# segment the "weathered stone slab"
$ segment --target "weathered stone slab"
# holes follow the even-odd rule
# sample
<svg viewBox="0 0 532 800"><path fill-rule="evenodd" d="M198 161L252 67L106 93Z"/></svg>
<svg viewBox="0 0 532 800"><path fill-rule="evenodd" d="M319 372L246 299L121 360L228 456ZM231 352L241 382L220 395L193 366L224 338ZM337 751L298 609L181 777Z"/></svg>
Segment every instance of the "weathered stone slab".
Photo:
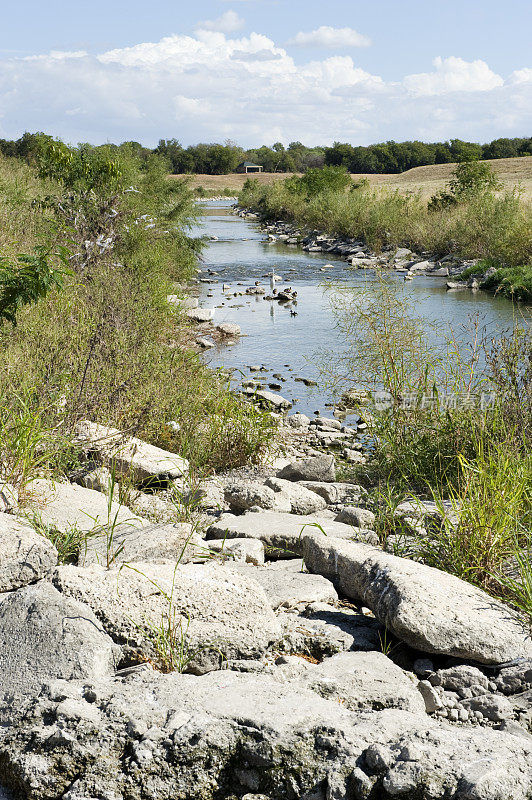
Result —
<svg viewBox="0 0 532 800"><path fill-rule="evenodd" d="M123 435L119 430L85 420L76 425L76 434L81 443L97 454L102 463L108 466L113 465L118 475L125 475L130 476L139 483L154 478L172 480L188 473L188 462L178 455L161 449L136 438Z"/></svg>
<svg viewBox="0 0 532 800"><path fill-rule="evenodd" d="M58 698L53 690L41 702L35 700L0 740L0 758L3 782L31 800L47 800L68 795L69 800L80 800L104 793L114 797L178 797L182 800L210 800L222 796L264 795L273 798L380 798L414 797L418 800L449 798L478 800L528 800L532 792L532 740L502 731L441 723L421 713L394 708L377 711L352 709L333 695L329 700L307 687L288 682L280 676L220 671L200 678L189 675L157 675L147 671L123 681L108 681L98 684L92 706L79 696ZM53 728L50 720L61 723Z"/></svg>
<svg viewBox="0 0 532 800"><path fill-rule="evenodd" d="M259 657L273 641L280 637L280 628L262 588L251 580L242 577L223 565L213 564L204 565L192 564L178 566L135 563L119 569L60 567L54 573L53 582L60 591L85 603L91 607L106 631L114 640L138 651L142 657L157 658L153 633L161 629L173 631L173 638L178 645L183 642L183 652L179 662L184 670L202 673L218 668L224 659Z"/></svg>
<svg viewBox="0 0 532 800"><path fill-rule="evenodd" d="M336 473L334 456L330 455L321 455L298 461L292 462L278 473L276 477L292 481L303 481L336 482Z"/></svg>
<svg viewBox="0 0 532 800"><path fill-rule="evenodd" d="M305 562L309 570L323 575L334 582L336 587L349 597L363 602L388 629L414 648L430 653L440 653L488 664L494 664L532 656L532 642L530 633L511 609L479 589L449 574L416 562L394 556L363 543L355 543L304 533L302 539Z"/></svg>
<svg viewBox="0 0 532 800"><path fill-rule="evenodd" d="M314 575L300 571L303 563L298 559L296 563L299 570L271 568L273 566L254 566L246 564L232 564L231 568L247 578L251 578L262 586L274 610L280 607L290 607L302 603L309 603L318 602L331 603L338 599L338 595L331 582L319 575Z"/></svg>
<svg viewBox="0 0 532 800"><path fill-rule="evenodd" d="M266 486L270 487L274 492L276 498L283 497L287 497L290 506L288 510L295 514L304 515L313 514L325 508L326 504L325 500L317 494L296 483L278 478L269 477L266 481Z"/></svg>
<svg viewBox="0 0 532 800"><path fill-rule="evenodd" d="M104 525L115 524L139 528L148 524L146 520L139 517L127 508L113 501L109 512L108 499L103 493L70 483L57 483L43 479L37 479L27 484L26 495L29 499L20 513L26 515L34 515L46 525L51 525L62 531L75 527L82 531L89 531Z"/></svg>
<svg viewBox="0 0 532 800"><path fill-rule="evenodd" d="M37 581L46 575L57 563L57 551L51 542L28 525L23 524L19 519L10 515L0 513L0 592L7 592Z"/></svg>
<svg viewBox="0 0 532 800"><path fill-rule="evenodd" d="M17 698L29 693L38 693L42 685L55 678L74 679L100 679L114 672L119 650L105 633L90 608L82 603L62 595L46 580L30 586L24 587L3 597L0 603L0 696L12 695Z"/></svg>
<svg viewBox="0 0 532 800"><path fill-rule="evenodd" d="M425 711L425 703L416 683L401 669L381 652L345 652L333 656L315 667L310 666L304 676L306 685L323 697L336 700L346 707L355 710L368 708L374 710L382 710L388 708L398 708L421 714Z"/></svg>
<svg viewBox="0 0 532 800"><path fill-rule="evenodd" d="M147 525L141 528L125 525L114 531L112 539L107 535L92 536L87 539L78 559L79 566L89 566L93 564L107 565L108 555L112 563L147 562L163 564L187 563L195 557L197 547L201 542L200 536L192 531L192 525L185 523L161 524Z"/></svg>
<svg viewBox="0 0 532 800"><path fill-rule="evenodd" d="M309 530L330 536L347 539L376 542L378 537L373 533L359 529L313 515L302 516L298 515L265 511L261 513L249 513L239 516L224 514L207 530L207 538L249 538L262 540L267 550L267 554L272 558L292 558L303 555L302 535Z"/></svg>
<svg viewBox="0 0 532 800"><path fill-rule="evenodd" d="M360 485L353 484L319 481L301 481L299 484L323 497L328 505L342 503L349 504L358 502L365 491Z"/></svg>

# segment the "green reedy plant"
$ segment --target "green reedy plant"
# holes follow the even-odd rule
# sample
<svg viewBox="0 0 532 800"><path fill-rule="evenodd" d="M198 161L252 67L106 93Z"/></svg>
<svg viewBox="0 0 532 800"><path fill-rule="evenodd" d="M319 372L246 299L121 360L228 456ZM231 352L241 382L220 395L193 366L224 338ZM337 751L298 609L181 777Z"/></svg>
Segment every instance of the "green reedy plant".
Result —
<svg viewBox="0 0 532 800"><path fill-rule="evenodd" d="M45 473L51 475L59 473L69 464L76 461L76 452L68 437L63 434L60 425L52 425L50 421L50 410L44 408L35 402L35 390L30 386L25 392L5 397L0 407L0 479L4 483L12 484L17 490L22 504L27 484L34 478ZM53 413L57 412L57 403L53 408Z"/></svg>
<svg viewBox="0 0 532 800"><path fill-rule="evenodd" d="M175 565L170 591L167 591L155 581L149 578L140 570L129 564L123 564L120 568L117 581L123 568L128 569L145 578L164 599L166 605L157 624L145 618L142 622L131 620L142 634L147 637L156 656L154 664L161 672L185 672L189 666L200 653L205 650L205 646L191 647L188 640L188 632L190 624L190 616L186 613L178 613L174 601L176 574L185 551L190 541L190 536L183 547ZM220 652L221 661L224 657Z"/></svg>
<svg viewBox="0 0 532 800"><path fill-rule="evenodd" d="M72 564L77 565L79 556L86 545L87 538L90 534L85 531L80 530L76 525L70 526L63 530L52 524L45 524L38 513L27 514L26 518L35 531L49 540L55 547L58 553L58 560L59 564Z"/></svg>

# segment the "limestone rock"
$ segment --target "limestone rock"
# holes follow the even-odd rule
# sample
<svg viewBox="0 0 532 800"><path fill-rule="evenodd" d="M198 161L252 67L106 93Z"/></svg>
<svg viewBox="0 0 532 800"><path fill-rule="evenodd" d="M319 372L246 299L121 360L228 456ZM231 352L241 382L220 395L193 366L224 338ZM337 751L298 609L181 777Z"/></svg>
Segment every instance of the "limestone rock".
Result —
<svg viewBox="0 0 532 800"><path fill-rule="evenodd" d="M306 415L300 413L296 413L288 417L287 422L289 426L295 429L303 429L308 427L310 420Z"/></svg>
<svg viewBox="0 0 532 800"><path fill-rule="evenodd" d="M186 316L190 319L195 322L201 323L206 322L210 322L213 318L215 309L201 308L191 308L186 312Z"/></svg>
<svg viewBox="0 0 532 800"><path fill-rule="evenodd" d="M244 511L254 507L258 507L271 510L278 508L279 501L283 498L276 498L275 492L267 486L258 483L248 482L239 482L228 486L225 490L224 495L225 500L232 509L238 511ZM289 500L285 498L284 507L284 511L290 511L291 506Z"/></svg>
<svg viewBox="0 0 532 800"><path fill-rule="evenodd" d="M302 562L298 558L294 563L296 569L280 569L270 566L255 567L248 565L233 564L231 568L247 578L251 578L262 586L273 608L288 607L303 603L321 602L330 603L339 598L331 582L321 576L301 572ZM292 562L281 562L286 565Z"/></svg>
<svg viewBox="0 0 532 800"><path fill-rule="evenodd" d="M325 508L326 504L325 500L317 494L296 483L278 478L269 477L266 481L266 486L273 490L276 497L285 496L288 498L290 507L287 510L295 514L304 515L313 514ZM284 510L280 508L277 510Z"/></svg>
<svg viewBox="0 0 532 800"><path fill-rule="evenodd" d="M305 562L309 570L323 575L333 581L336 587L349 597L363 602L387 628L412 647L427 653L441 653L486 664L494 664L532 656L532 643L529 632L510 608L490 597L479 589L449 574L416 562L394 556L362 543L355 543L304 533L302 537Z"/></svg>
<svg viewBox="0 0 532 800"><path fill-rule="evenodd" d="M20 719L0 738L0 759L3 783L30 800L53 800L59 796L74 800L106 796L134 798L178 797L182 800L212 800L216 797L264 795L269 798L378 798L414 797L418 800L449 798L473 800L527 800L532 792L531 739L485 728L463 728L436 721L425 714L391 707L382 711L351 708L333 696L328 700L307 686L284 681L282 676L219 671L202 677L175 674L157 675L148 670L121 681L103 681L96 685L91 711L79 685L79 699L59 697L52 691L21 709ZM342 679L337 675L333 681L339 686Z"/></svg>
<svg viewBox="0 0 532 800"><path fill-rule="evenodd" d="M107 534L92 536L87 539L78 559L79 566L89 566L93 564L107 565L108 553L112 563L149 562L160 564L188 563L195 555L197 546L201 541L197 533L193 532L191 525L186 523L145 525L142 529L129 526L121 526L113 532L112 540Z"/></svg>
<svg viewBox="0 0 532 800"><path fill-rule="evenodd" d="M236 561L257 566L263 565L265 560L264 544L259 540L247 539L242 539L226 539L212 540L203 543L202 547L195 550L201 554L202 549L210 557L212 552L219 554L223 557Z"/></svg>
<svg viewBox="0 0 532 800"><path fill-rule="evenodd" d="M95 565L87 568L59 567L53 575L53 582L63 593L82 601L91 607L107 632L114 640L136 650L144 657L157 658L153 643L153 631L169 625L177 642L184 640L183 666L186 670L201 673L216 669L224 658L257 658L280 634L280 628L262 588L222 565L214 564L203 565L189 564L180 566L133 563L122 569L107 570Z"/></svg>
<svg viewBox="0 0 532 800"><path fill-rule="evenodd" d="M235 323L225 322L227 323L221 323L216 325L216 329L225 336L241 336L241 329L239 325Z"/></svg>
<svg viewBox="0 0 532 800"><path fill-rule="evenodd" d="M75 527L82 531L89 531L109 523L123 525L130 527L141 527L147 523L124 506L113 501L109 510L107 497L100 492L69 483L57 483L43 479L37 479L28 483L26 491L29 500L23 511L25 515L32 514L39 518L44 524L53 526L62 531Z"/></svg>
<svg viewBox="0 0 532 800"><path fill-rule="evenodd" d="M372 511L354 506L341 506L335 520L340 522L370 529L374 527L376 518L374 513Z"/></svg>
<svg viewBox="0 0 532 800"><path fill-rule="evenodd" d="M71 598L63 596L46 580L33 585L24 587L3 597L0 606L0 698L12 695L14 699L30 693L38 693L42 685L54 678L73 679L98 679L112 674L116 666L119 649L115 647L88 606Z"/></svg>
<svg viewBox="0 0 532 800"><path fill-rule="evenodd" d="M337 699L346 707L353 710L368 708L375 710L382 710L386 708L399 708L416 713L424 713L426 704L416 686L407 674L381 652L344 652L327 659L315 668L309 669L307 674L308 686L323 697Z"/></svg>
<svg viewBox="0 0 532 800"><path fill-rule="evenodd" d="M355 540L369 541L374 543L378 540L374 533L359 529L313 515L302 516L293 514L266 511L262 513L249 513L239 516L224 514L207 529L207 539L234 538L249 538L262 540L271 558L292 558L303 555L302 536L305 531L313 530L323 535Z"/></svg>
<svg viewBox="0 0 532 800"><path fill-rule="evenodd" d="M338 504L342 503L351 504L358 502L365 493L365 490L361 486L354 484L318 481L301 481L300 484L311 491L315 492L325 499L327 504Z"/></svg>
<svg viewBox="0 0 532 800"><path fill-rule="evenodd" d="M0 592L7 592L37 581L46 575L57 563L57 551L51 542L28 525L24 524L15 517L7 514L0 514Z"/></svg>
<svg viewBox="0 0 532 800"><path fill-rule="evenodd" d="M335 461L333 456L329 455L320 455L300 461L295 461L283 469L278 473L277 477L293 481L313 481L334 482L336 479Z"/></svg>
<svg viewBox="0 0 532 800"><path fill-rule="evenodd" d="M119 430L92 422L84 419L76 427L76 434L80 442L85 446L96 453L101 462L109 467L113 464L118 475L131 476L135 482L145 482L155 478L167 480L178 478L188 472L188 462L176 454L166 451L133 437L124 436Z"/></svg>

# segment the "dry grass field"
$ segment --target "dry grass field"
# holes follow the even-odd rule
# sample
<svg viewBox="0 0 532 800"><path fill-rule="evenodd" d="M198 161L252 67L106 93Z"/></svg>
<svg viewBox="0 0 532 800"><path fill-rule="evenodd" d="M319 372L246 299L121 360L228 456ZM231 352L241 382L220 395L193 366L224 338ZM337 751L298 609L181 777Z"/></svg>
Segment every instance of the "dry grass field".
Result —
<svg viewBox="0 0 532 800"><path fill-rule="evenodd" d="M400 174L368 175L356 174L351 177L356 180L367 178L372 186L387 186L407 191L419 191L425 196L430 196L444 186L449 181L456 164L443 164L417 167ZM493 169L504 188L521 187L524 196L532 198L532 157L523 157L486 161ZM241 174L219 175L191 175L193 188L201 186L208 191L217 191L221 193L226 189L232 190L235 194L240 191L247 177L257 178L260 183L268 185L288 177L288 173L262 173L248 176Z"/></svg>

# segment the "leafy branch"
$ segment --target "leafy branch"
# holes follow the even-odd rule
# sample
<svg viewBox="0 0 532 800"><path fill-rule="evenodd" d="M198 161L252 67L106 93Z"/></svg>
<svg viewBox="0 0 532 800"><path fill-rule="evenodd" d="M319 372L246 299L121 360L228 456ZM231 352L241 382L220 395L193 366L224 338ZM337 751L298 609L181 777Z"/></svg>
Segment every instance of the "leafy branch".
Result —
<svg viewBox="0 0 532 800"><path fill-rule="evenodd" d="M49 248L43 245L38 245L34 250L34 254L18 254L14 261L5 256L0 256L0 324L6 321L16 326L16 316L22 307L36 303L43 298L54 288L62 288L65 275L70 274L67 269L57 269L52 262L52 256L56 257L65 268L68 263L69 251L64 246L57 246L55 252L51 253Z"/></svg>

